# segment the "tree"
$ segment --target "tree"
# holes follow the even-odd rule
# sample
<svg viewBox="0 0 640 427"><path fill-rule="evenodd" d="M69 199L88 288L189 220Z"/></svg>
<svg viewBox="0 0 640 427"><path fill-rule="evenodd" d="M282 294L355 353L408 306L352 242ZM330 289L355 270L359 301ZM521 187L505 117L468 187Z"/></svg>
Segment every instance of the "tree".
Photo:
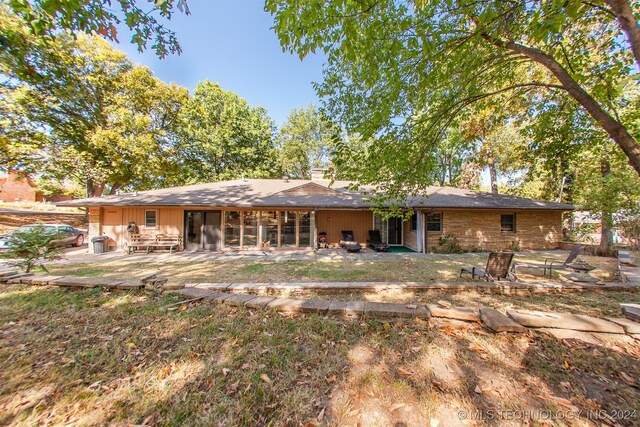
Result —
<svg viewBox="0 0 640 427"><path fill-rule="evenodd" d="M47 268L42 264L47 261L53 261L62 258L63 247L55 241L59 239L63 236L55 232L48 232L43 225L37 225L39 226L29 227L24 230L18 228L9 235L8 248L1 256L8 260L7 263L18 267L28 274L33 268L39 266L47 272Z"/></svg>
<svg viewBox="0 0 640 427"><path fill-rule="evenodd" d="M520 161L527 166L525 172L520 178L519 187L515 192L520 195L537 198L550 199L573 203L598 215L601 221L601 234L600 245L603 253L609 253L613 242L612 232L618 218L623 219L627 217L621 214L637 212L640 202L640 179L626 162L625 155L575 102L571 100L564 102L559 98L533 113L537 116L537 121L531 124L527 130L535 143L528 145L526 150L520 155Z"/></svg>
<svg viewBox="0 0 640 427"><path fill-rule="evenodd" d="M113 194L120 188L133 187L152 187L155 180L178 172L172 160L180 142L176 136L181 107L188 97L188 90L174 85L167 85L153 76L147 67L133 66L124 53L111 48L108 43L97 37L79 35L75 38L61 33L51 44L43 45L36 39L31 40L32 54L40 59L32 73L21 76L14 56L0 52L0 71L5 77L0 94L0 110L6 112L0 132L3 145L0 152L9 164L24 165L27 170L60 180L71 177L85 186L87 197L100 196L105 190Z"/></svg>
<svg viewBox="0 0 640 427"><path fill-rule="evenodd" d="M340 129L323 115L314 105L310 105L303 109L293 109L280 130L278 139L280 151L280 163L282 171L290 177L300 179L310 179L312 168L326 168L329 164L335 141L340 136Z"/></svg>
<svg viewBox="0 0 640 427"><path fill-rule="evenodd" d="M250 107L245 100L232 92L223 90L218 84L208 81L198 83L193 96L185 105L181 114L182 126L182 136L187 142L180 148L185 161L183 179L192 182L213 181L238 178L266 178L278 176L277 155L274 144L274 122L267 116L266 109Z"/></svg>
<svg viewBox="0 0 640 427"><path fill-rule="evenodd" d="M371 149L386 159L396 173L380 176L380 180L410 176L430 165L425 154L467 106L483 101L508 111L512 102L503 102L504 96L520 105L523 98L530 104L543 103L548 96L559 96L574 100L602 131L622 150L631 166L640 174L640 148L637 130L619 111L628 102L623 95L630 86L637 87L634 66L640 65L640 27L634 24L639 5L623 0L607 0L603 2L584 2L577 0L506 2L497 0L419 1L413 3L390 0L369 1L299 2L295 0L267 0L265 8L275 16L275 30L284 48L303 57L316 50L323 50L328 56L323 82L317 85L317 92L324 99L325 109L351 132L359 132L366 138L376 135L378 143ZM361 181L373 181L378 163L362 169ZM415 139L415 129L421 130L423 138ZM395 154L401 151L413 154L398 158ZM387 190L400 187L392 182ZM393 143L396 150L387 149Z"/></svg>
<svg viewBox="0 0 640 427"><path fill-rule="evenodd" d="M117 25L123 23L133 32L131 42L137 45L140 52L150 44L159 57L163 58L169 54L181 52L180 46L173 32L167 28L157 19L156 15L169 20L175 11L174 6L180 11L188 15L189 11L186 0L161 0L149 1L154 4L146 11L141 8L137 0L119 0L115 2L100 0L8 0L6 4L11 13L20 18L25 24L28 35L37 37L43 43L55 43L55 39L62 33L68 32L77 34L88 33L98 34L112 41L118 41ZM7 54L15 57L18 61L20 74L29 72L31 67L37 67L37 57L24 56L29 49L21 35L3 25L0 28L0 45L7 50Z"/></svg>

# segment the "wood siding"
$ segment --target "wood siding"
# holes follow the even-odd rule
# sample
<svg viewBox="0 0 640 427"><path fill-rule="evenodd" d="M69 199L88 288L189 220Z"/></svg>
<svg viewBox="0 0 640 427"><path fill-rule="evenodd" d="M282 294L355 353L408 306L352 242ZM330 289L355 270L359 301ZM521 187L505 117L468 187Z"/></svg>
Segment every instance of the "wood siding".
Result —
<svg viewBox="0 0 640 427"><path fill-rule="evenodd" d="M337 246L341 238L341 230L351 230L355 233L353 238L365 246L368 238L368 230L373 229L373 215L371 211L365 210L318 210L316 220L316 226L318 233L323 232L327 232L327 242L333 246Z"/></svg>
<svg viewBox="0 0 640 427"><path fill-rule="evenodd" d="M183 236L184 208L164 207L103 207L102 235L106 235L110 237L109 244L110 251L116 248L121 248L128 238L127 225L131 222L136 223L140 234L178 234ZM157 226L153 228L149 228L145 227L145 210L156 210L157 214L156 218Z"/></svg>

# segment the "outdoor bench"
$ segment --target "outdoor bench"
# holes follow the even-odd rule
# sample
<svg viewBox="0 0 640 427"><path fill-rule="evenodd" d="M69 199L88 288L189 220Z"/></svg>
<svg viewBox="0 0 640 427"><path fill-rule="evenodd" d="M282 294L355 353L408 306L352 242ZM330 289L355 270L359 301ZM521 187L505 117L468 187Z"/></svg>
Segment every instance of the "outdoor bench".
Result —
<svg viewBox="0 0 640 427"><path fill-rule="evenodd" d="M182 239L180 235L160 234L151 235L137 234L131 234L127 248L127 254L135 253L138 250L146 249L147 254L155 249L169 249L171 254L174 250L181 250L182 246Z"/></svg>

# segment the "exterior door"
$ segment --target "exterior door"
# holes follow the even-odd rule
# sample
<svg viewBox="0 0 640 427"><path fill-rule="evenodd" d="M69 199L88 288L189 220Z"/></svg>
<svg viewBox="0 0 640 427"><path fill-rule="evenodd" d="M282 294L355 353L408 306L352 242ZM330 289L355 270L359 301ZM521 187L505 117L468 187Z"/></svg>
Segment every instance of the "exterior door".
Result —
<svg viewBox="0 0 640 427"><path fill-rule="evenodd" d="M403 219L401 218L394 217L388 219L388 227L387 231L388 235L387 242L390 245L402 245L403 243L402 234L403 228Z"/></svg>
<svg viewBox="0 0 640 427"><path fill-rule="evenodd" d="M185 211L185 248L188 250L208 250L215 251L220 249L220 243L221 211Z"/></svg>
<svg viewBox="0 0 640 427"><path fill-rule="evenodd" d="M204 217L202 238L203 242L203 248L206 250L215 251L220 250L221 230L221 211L203 211Z"/></svg>

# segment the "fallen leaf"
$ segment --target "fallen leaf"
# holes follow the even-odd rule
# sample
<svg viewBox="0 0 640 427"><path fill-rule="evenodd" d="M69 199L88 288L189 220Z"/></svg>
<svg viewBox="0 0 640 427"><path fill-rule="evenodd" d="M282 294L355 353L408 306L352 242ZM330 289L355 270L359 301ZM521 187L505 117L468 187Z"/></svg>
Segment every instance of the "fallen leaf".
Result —
<svg viewBox="0 0 640 427"><path fill-rule="evenodd" d="M330 376L326 378L326 382L329 384L330 384L336 381L336 375L330 375Z"/></svg>
<svg viewBox="0 0 640 427"><path fill-rule="evenodd" d="M223 375L226 377L231 371L231 370L227 368L223 368L222 371Z"/></svg>
<svg viewBox="0 0 640 427"><path fill-rule="evenodd" d="M622 380L628 385L633 387L637 387L638 385L637 381L635 379L624 372L619 372L619 375Z"/></svg>
<svg viewBox="0 0 640 427"><path fill-rule="evenodd" d="M475 390L474 388L474 392L478 394L482 394L482 390L479 385L476 385Z"/></svg>
<svg viewBox="0 0 640 427"><path fill-rule="evenodd" d="M266 374L261 374L260 377L263 381L271 385L272 381Z"/></svg>
<svg viewBox="0 0 640 427"><path fill-rule="evenodd" d="M403 403L398 403L390 408L390 412L392 413L401 408L405 406L405 404Z"/></svg>
<svg viewBox="0 0 640 427"><path fill-rule="evenodd" d="M238 338L235 338L231 345L232 347L237 345L238 343Z"/></svg>
<svg viewBox="0 0 640 427"><path fill-rule="evenodd" d="M325 413L325 409L327 409L323 407L318 416L317 415L317 420L320 421L322 421L324 419Z"/></svg>
<svg viewBox="0 0 640 427"><path fill-rule="evenodd" d="M553 396L552 394L551 399L553 400L560 405L570 409L574 407L573 406L572 402L567 399L562 398L557 396Z"/></svg>
<svg viewBox="0 0 640 427"><path fill-rule="evenodd" d="M401 367L400 367L397 369L399 374L404 377L409 377L413 375L413 373Z"/></svg>
<svg viewBox="0 0 640 427"><path fill-rule="evenodd" d="M449 335L453 335L455 334L455 330L451 327L450 326L446 326L442 328L443 331Z"/></svg>
<svg viewBox="0 0 640 427"><path fill-rule="evenodd" d="M568 382L560 382L560 386L562 387L565 392L570 392L571 390L571 384Z"/></svg>
<svg viewBox="0 0 640 427"><path fill-rule="evenodd" d="M131 349L135 349L137 348L136 344L132 342L128 342L126 345L127 347Z"/></svg>
<svg viewBox="0 0 640 427"><path fill-rule="evenodd" d="M570 366L567 360L564 360L563 365L566 368L564 369L569 369L570 367Z"/></svg>
<svg viewBox="0 0 640 427"><path fill-rule="evenodd" d="M170 374L172 370L171 366L168 366L164 368L159 370L157 374L157 378L160 380L164 379L165 378Z"/></svg>
<svg viewBox="0 0 640 427"><path fill-rule="evenodd" d="M473 352L480 353L485 351L481 348L481 347L474 343L470 343L468 347L469 350Z"/></svg>

